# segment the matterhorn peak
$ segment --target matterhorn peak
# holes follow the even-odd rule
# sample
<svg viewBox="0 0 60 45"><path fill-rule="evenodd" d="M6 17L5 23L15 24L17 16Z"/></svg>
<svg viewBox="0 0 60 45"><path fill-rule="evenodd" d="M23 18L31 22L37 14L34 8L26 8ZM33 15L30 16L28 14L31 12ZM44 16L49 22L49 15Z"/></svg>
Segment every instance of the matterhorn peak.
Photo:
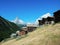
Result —
<svg viewBox="0 0 60 45"><path fill-rule="evenodd" d="M16 17L14 21L13 22L17 24L24 24L23 20L22 20L17 17Z"/></svg>

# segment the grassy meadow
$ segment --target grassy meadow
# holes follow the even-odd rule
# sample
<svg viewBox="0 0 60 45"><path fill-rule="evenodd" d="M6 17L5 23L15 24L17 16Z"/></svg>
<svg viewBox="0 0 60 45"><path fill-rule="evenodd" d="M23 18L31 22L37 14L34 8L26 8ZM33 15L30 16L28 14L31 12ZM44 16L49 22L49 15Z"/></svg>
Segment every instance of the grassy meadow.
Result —
<svg viewBox="0 0 60 45"><path fill-rule="evenodd" d="M53 25L45 25L41 27L39 27L34 31L27 34L28 36L21 39L15 40L17 39L13 39L3 43L2 41L1 45L60 45L60 23Z"/></svg>

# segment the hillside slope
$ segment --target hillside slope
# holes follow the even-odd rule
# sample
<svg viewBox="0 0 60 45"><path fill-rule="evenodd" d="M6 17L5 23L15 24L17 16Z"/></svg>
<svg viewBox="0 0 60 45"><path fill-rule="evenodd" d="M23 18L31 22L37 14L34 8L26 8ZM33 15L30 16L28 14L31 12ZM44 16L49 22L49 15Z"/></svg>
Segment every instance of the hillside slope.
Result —
<svg viewBox="0 0 60 45"><path fill-rule="evenodd" d="M16 41L16 39L11 40L1 44L4 45L60 45L60 24L57 24L53 25L45 26L37 28L34 32L29 33L27 37L21 39Z"/></svg>
<svg viewBox="0 0 60 45"><path fill-rule="evenodd" d="M14 23L7 20L0 16L0 41L4 40L5 39L10 37L11 33L13 33L17 31L18 29L19 31L19 27L15 24Z"/></svg>

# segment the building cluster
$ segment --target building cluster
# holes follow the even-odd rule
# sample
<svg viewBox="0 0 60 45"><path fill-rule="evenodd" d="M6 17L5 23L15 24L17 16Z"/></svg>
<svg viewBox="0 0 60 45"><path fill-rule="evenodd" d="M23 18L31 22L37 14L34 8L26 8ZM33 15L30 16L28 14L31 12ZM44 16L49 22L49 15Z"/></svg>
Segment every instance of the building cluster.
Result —
<svg viewBox="0 0 60 45"><path fill-rule="evenodd" d="M60 10L57 11L53 13L53 17L49 16L46 18L42 18L42 20L38 20L39 24L40 27L40 25L49 24L54 24L60 22Z"/></svg>
<svg viewBox="0 0 60 45"><path fill-rule="evenodd" d="M46 24L54 24L60 22L60 10L59 10L55 12L54 13L53 17L50 16L46 18L42 18L42 20L38 20L39 24L38 25L40 26ZM23 28L19 31L16 31L16 34L12 34L11 37L14 37L24 35L28 33L29 32L31 32L35 30L38 26L34 24L27 24L27 26L25 27L21 27Z"/></svg>
<svg viewBox="0 0 60 45"><path fill-rule="evenodd" d="M19 36L25 35L29 33L30 32L34 31L37 27L35 24L27 24L27 26L26 27L22 27L22 29L17 31L15 32L17 33L13 33L11 34L11 38L13 38Z"/></svg>

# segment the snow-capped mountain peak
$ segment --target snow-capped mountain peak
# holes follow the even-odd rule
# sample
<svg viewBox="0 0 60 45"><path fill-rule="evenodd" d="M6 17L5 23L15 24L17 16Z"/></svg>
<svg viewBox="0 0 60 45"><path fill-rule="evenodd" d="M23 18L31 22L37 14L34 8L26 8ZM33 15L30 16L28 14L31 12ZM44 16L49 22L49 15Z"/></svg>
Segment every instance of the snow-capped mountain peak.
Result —
<svg viewBox="0 0 60 45"><path fill-rule="evenodd" d="M24 24L23 20L22 20L17 17L16 17L14 21L13 22L17 24Z"/></svg>

